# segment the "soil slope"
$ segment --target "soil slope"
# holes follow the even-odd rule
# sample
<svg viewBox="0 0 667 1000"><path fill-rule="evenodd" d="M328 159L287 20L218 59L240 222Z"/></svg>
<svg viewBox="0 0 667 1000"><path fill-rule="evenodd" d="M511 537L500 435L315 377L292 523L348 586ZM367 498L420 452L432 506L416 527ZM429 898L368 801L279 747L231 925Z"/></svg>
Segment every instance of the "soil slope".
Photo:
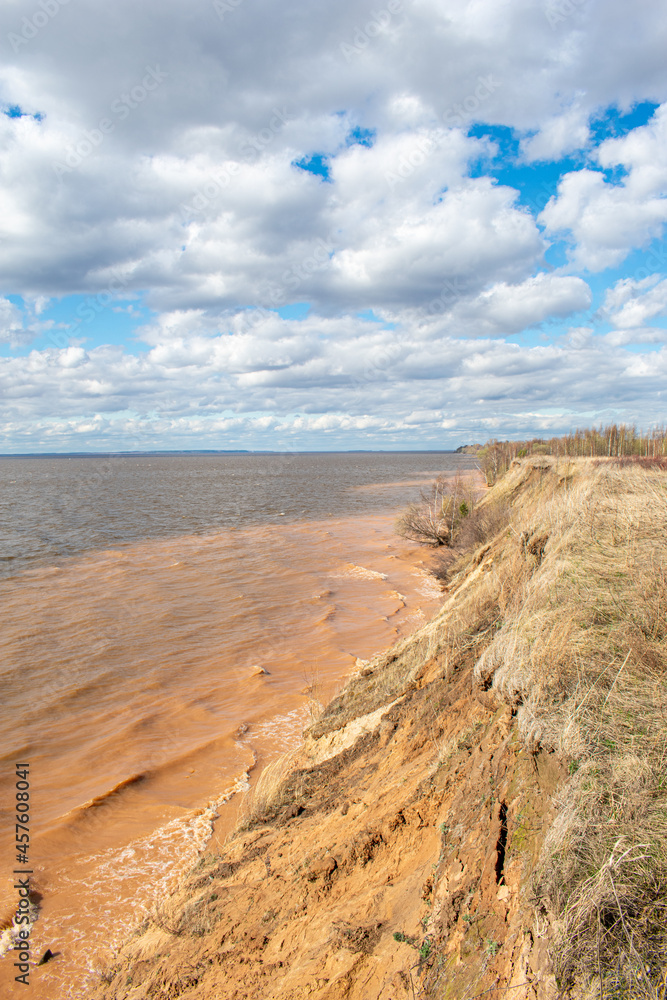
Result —
<svg viewBox="0 0 667 1000"><path fill-rule="evenodd" d="M593 973L570 957L562 935L580 934L582 954L597 926L598 956L622 951L623 912L603 925L569 924L549 867L565 842L572 858L578 857L576 795L594 753L588 730L565 708L584 674L582 644L576 685L566 670L562 600L554 602L556 584L584 552L591 496L602 498L616 473L582 462L564 464L546 459L520 461L482 503L496 513L479 521L496 532L464 557L449 584L441 611L428 626L362 668L306 734L300 750L265 771L243 822L219 855L205 855L178 892L138 929L92 995L99 1000L153 998L285 1000L402 1000L406 998L553 998L562 990L585 997ZM653 909L641 916L657 955L646 991L615 995L660 996L664 939L652 929ZM553 670L535 653L526 609L532 609L552 637ZM607 670L613 649L590 687L612 707L622 682ZM590 630L583 600L570 577L565 592L579 610L569 625L568 642L578 642L575 626ZM652 647L654 704L666 705L663 663L656 647ZM624 835L622 803L616 792L614 842ZM571 875L570 902L590 875ZM639 678L643 646L636 640L634 678ZM629 828L625 857L628 867L636 838ZM525 623L523 646L513 639L520 621ZM600 798L600 822L608 829L605 799ZM617 546L623 546L621 519L616 516ZM598 914L606 896L598 885ZM637 479L636 489L645 494L647 481ZM633 799L635 819L645 806ZM651 878L663 878L656 860ZM590 823L582 835L595 842Z"/></svg>

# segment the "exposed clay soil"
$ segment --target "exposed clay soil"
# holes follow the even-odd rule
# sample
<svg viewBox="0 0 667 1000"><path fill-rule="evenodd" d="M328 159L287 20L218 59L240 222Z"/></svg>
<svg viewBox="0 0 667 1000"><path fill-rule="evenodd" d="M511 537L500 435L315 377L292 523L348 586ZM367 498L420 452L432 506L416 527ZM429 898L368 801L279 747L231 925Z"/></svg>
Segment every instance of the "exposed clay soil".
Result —
<svg viewBox="0 0 667 1000"><path fill-rule="evenodd" d="M550 998L556 993L548 955L550 927L535 921L528 881L553 816L552 798L566 774L555 754L529 752L519 738L512 708L473 682L473 665L489 641L493 626L482 605L458 648L431 639L446 630L447 616L456 616L460 592L480 586L498 554L498 544L484 549L434 622L398 651L363 669L310 730L299 753L285 764L283 782L216 856L206 855L178 892L130 940L92 997L97 1000L153 998L297 1000L397 1000L420 997L475 997Z"/></svg>

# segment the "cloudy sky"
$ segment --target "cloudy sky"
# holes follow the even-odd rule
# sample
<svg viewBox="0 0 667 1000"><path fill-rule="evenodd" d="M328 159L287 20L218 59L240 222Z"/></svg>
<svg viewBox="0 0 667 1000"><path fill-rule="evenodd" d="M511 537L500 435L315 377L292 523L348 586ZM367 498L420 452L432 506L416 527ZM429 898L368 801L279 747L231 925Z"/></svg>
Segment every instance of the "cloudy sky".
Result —
<svg viewBox="0 0 667 1000"><path fill-rule="evenodd" d="M471 440L553 433L613 418L650 426L664 421L667 380L667 9L658 0L407 0L337 0L113 0L4 0L0 12L0 452L179 448L319 449L455 447Z"/></svg>

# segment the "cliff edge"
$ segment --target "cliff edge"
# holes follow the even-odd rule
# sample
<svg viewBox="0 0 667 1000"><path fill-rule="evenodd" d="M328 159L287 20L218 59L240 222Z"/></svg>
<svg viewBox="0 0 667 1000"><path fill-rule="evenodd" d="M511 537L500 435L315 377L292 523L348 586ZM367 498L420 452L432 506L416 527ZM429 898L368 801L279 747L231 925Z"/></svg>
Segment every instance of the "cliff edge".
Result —
<svg viewBox="0 0 667 1000"><path fill-rule="evenodd" d="M638 997L665 1000L667 953L667 475L652 467L544 457L516 461L478 507L480 544L460 557L439 613L429 624L361 669L306 733L300 750L265 769L239 827L220 854L204 856L178 891L138 928L91 996L99 1000L153 998L285 1000L396 1000L430 998Z"/></svg>

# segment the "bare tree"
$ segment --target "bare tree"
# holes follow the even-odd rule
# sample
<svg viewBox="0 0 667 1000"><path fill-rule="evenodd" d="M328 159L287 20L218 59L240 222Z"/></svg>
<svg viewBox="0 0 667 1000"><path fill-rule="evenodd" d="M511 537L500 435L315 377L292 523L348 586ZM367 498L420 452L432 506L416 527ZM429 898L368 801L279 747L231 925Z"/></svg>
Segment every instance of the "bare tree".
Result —
<svg viewBox="0 0 667 1000"><path fill-rule="evenodd" d="M474 490L471 483L458 474L453 478L441 474L428 489L422 491L419 502L411 504L408 508L396 521L395 529L398 534L409 539L436 546L450 545L459 521L471 513L474 505Z"/></svg>

